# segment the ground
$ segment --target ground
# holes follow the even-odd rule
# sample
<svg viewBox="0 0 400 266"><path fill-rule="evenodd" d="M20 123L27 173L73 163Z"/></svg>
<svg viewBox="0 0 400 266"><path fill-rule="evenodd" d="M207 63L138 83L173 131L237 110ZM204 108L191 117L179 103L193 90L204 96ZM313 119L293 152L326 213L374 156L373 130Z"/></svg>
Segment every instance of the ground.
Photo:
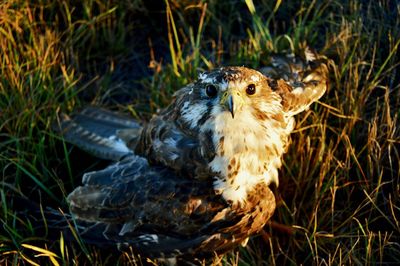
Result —
<svg viewBox="0 0 400 266"><path fill-rule="evenodd" d="M275 190L278 206L270 224L266 227L263 235L251 239L246 247L227 254L221 262L226 265L284 265L289 264L344 265L396 264L400 263L400 223L399 218L400 198L400 134L399 130L400 90L399 48L400 40L400 5L395 1L309 1L158 1L154 6L142 0L116 1L106 0L53 2L12 0L0 4L0 114L0 165L1 173L0 196L0 262L14 264L26 262L33 264L141 264L140 259L125 253L104 254L101 250L83 244L70 247L61 236L57 242L49 241L46 232L36 232L25 219L15 214L17 207L5 198L12 191L51 207L66 209L65 196L79 184L83 172L103 167L107 162L98 160L64 143L52 130L58 112L69 113L89 104L120 111L146 121L152 114L169 102L174 91L197 77L199 72L223 65L242 65L258 68L267 64L269 54L280 52L299 52L307 44L330 59L330 87L324 97L307 111L297 117L297 123L290 148L284 157L284 166L280 172L280 185Z"/></svg>

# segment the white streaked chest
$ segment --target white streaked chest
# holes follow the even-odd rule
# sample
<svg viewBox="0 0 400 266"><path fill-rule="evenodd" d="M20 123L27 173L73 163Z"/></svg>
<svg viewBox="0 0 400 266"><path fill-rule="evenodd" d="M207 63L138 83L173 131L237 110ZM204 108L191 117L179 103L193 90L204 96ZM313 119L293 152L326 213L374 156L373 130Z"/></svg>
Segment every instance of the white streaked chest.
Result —
<svg viewBox="0 0 400 266"><path fill-rule="evenodd" d="M258 121L250 114L243 113L233 119L229 113L223 112L219 112L214 121L204 126L201 130L207 130L212 129L214 133L213 140L216 152L216 156L209 164L210 169L214 172L219 174L215 178L214 185L214 189L224 197L228 201L241 203L246 200L248 192L252 190L258 183L264 183L268 185L272 183L278 184L278 173L277 169L281 166L281 156L284 151L285 142L288 136L285 130L276 126L271 119L262 122Z"/></svg>

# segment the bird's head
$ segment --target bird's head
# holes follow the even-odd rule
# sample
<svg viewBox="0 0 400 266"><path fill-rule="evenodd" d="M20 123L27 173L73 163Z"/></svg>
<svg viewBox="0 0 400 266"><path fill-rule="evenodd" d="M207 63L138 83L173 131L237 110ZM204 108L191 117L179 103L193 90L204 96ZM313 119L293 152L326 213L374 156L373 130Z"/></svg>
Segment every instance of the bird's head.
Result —
<svg viewBox="0 0 400 266"><path fill-rule="evenodd" d="M216 105L220 107L222 112L230 112L232 120L244 110L249 109L256 113L262 111L257 109L261 101L268 102L268 100L273 98L277 99L277 95L273 95L271 89L268 84L269 79L256 70L243 67L225 67L223 68L219 68L210 72L201 74L199 78L198 84L204 88L203 94L207 97Z"/></svg>
<svg viewBox="0 0 400 266"><path fill-rule="evenodd" d="M227 123L239 123L239 121L249 123L253 120L261 122L270 119L287 120L296 114L304 110L312 103L320 98L324 93L327 87L326 80L326 66L323 64L313 70L310 74L303 77L304 82L297 82L295 87L282 79L277 80L266 76L258 71L244 67L225 67L217 68L211 71L200 74L197 81L176 92L176 97L175 102L171 107L170 111L178 109L177 118L182 126L190 130L198 129L217 116L223 117Z"/></svg>

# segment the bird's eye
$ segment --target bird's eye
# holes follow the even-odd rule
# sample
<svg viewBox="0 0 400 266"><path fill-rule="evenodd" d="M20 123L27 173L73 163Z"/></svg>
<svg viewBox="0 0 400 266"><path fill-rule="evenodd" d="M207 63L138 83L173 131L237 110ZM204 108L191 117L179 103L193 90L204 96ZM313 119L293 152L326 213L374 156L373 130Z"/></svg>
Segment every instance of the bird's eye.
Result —
<svg viewBox="0 0 400 266"><path fill-rule="evenodd" d="M212 85L213 84L208 84L206 87L206 94L210 97L215 97L217 94L217 90L216 86Z"/></svg>
<svg viewBox="0 0 400 266"><path fill-rule="evenodd" d="M249 84L246 89L246 91L247 95L251 95L255 94L256 90L256 88L255 84Z"/></svg>

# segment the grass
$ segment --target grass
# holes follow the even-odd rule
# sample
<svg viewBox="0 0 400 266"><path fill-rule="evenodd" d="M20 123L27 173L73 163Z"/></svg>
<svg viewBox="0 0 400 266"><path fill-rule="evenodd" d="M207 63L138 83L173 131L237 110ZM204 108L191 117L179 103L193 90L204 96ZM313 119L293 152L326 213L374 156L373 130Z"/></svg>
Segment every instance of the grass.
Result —
<svg viewBox="0 0 400 266"><path fill-rule="evenodd" d="M6 200L6 195L12 191L49 206L66 208L65 197L80 181L82 173L103 164L62 142L51 129L58 111L69 113L87 104L99 105L130 114L140 119L148 119L157 109L167 105L174 91L195 78L198 72L222 65L248 65L256 68L266 64L269 53L286 51L298 51L307 44L330 58L330 88L320 102L297 117L297 125L280 174L280 186L275 192L279 203L272 222L288 226L284 231L272 226L265 227L266 235L253 238L247 247L228 253L221 262L226 265L310 265L368 265L400 263L400 170L400 134L399 130L400 100L400 5L394 1L309 1L213 1L193 3L189 1L161 1L156 9L140 0L121 1L101 0L67 1L57 2L12 0L0 4L0 167L1 171L0 198L0 264L62 265L75 264L142 264L140 258L126 254L104 254L94 247L84 245L70 246L60 235L59 242L48 241L45 233L36 232L28 220L18 216L12 203Z"/></svg>

